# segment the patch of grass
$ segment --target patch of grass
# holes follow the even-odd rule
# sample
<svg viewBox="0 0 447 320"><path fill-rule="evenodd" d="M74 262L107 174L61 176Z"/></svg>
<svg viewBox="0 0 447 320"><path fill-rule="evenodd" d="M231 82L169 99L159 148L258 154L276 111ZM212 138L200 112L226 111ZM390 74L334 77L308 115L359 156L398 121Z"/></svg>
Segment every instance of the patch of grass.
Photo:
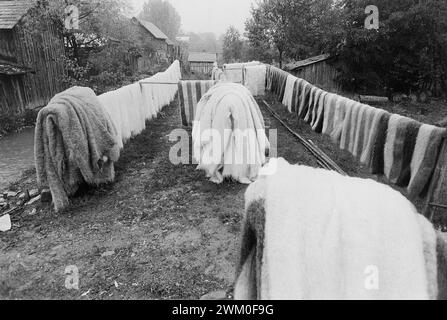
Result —
<svg viewBox="0 0 447 320"><path fill-rule="evenodd" d="M0 114L0 136L10 133L18 131L23 128L30 126L34 126L37 118L38 109L29 110L29 109L22 114L15 115L13 114Z"/></svg>

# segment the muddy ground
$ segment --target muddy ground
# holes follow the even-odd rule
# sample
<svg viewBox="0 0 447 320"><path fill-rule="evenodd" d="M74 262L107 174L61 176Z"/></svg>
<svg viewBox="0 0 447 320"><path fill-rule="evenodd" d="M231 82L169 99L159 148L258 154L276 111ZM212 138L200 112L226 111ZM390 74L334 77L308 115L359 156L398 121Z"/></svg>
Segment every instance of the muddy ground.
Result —
<svg viewBox="0 0 447 320"><path fill-rule="evenodd" d="M117 178L114 184L95 189L84 188L72 201L71 210L58 215L48 206L40 204L24 208L12 216L13 226L11 231L0 234L0 299L197 299L207 293L218 290L226 291L231 296L244 196L246 186L233 182L216 185L207 180L202 172L196 171L194 165L172 165L169 160L169 150L174 143L167 139L171 131L180 127L180 120L177 101L164 109L164 114L148 123L146 130L127 144L116 167ZM349 153L339 150L327 137L315 134L306 124L297 119L290 118L287 122L306 138L311 139L325 151L350 175L371 178L366 167L361 166ZM268 129L278 129L278 155L291 162L317 167L316 159L272 117L260 103ZM79 273L79 289L67 289L65 285L67 277L65 271L68 266L76 266ZM36 186L34 170L29 170L11 189L21 190ZM284 119L290 117L279 104L273 103L273 107ZM268 102L274 102L271 97L267 97Z"/></svg>

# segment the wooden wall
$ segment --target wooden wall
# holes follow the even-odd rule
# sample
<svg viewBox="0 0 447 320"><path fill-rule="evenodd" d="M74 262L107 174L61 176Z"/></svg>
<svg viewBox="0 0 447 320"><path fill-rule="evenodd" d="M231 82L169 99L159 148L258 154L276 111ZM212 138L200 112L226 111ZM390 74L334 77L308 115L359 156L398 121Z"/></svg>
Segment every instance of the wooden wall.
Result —
<svg viewBox="0 0 447 320"><path fill-rule="evenodd" d="M43 26L38 31L26 26L26 16L22 22L16 25L12 30L0 30L0 59L9 62L30 68L33 72L22 75L16 75L12 76L2 75L0 80L1 84L0 92L3 97L0 97L0 113L19 114L29 109L45 106L53 96L64 89L62 79L64 74L63 61L64 52L63 35L59 33L54 24L50 24Z"/></svg>
<svg viewBox="0 0 447 320"><path fill-rule="evenodd" d="M330 64L326 61L322 61L291 71L292 74L300 78L304 79L314 85L329 92L338 93L342 91L341 86L337 83L336 79L339 73L336 69L334 65Z"/></svg>
<svg viewBox="0 0 447 320"><path fill-rule="evenodd" d="M0 115L4 114L11 115L16 115L21 114L25 111L25 107L26 103L24 100L25 95L25 91L23 79L23 75L10 76L0 75Z"/></svg>
<svg viewBox="0 0 447 320"><path fill-rule="evenodd" d="M17 58L15 56L15 47L13 33L11 30L0 30L0 60L16 63L17 62Z"/></svg>
<svg viewBox="0 0 447 320"><path fill-rule="evenodd" d="M213 67L213 62L189 62L190 70L192 72L197 73L201 73L208 76L211 76L211 74Z"/></svg>
<svg viewBox="0 0 447 320"><path fill-rule="evenodd" d="M53 96L64 89L62 82L64 71L63 65L64 47L62 34L59 34L54 24L45 25L45 29L38 32L29 31L23 24L19 24L12 29L14 38L16 52L16 56L19 64L26 66L34 70L34 73L29 73L24 76L24 80L26 108L34 108L46 105Z"/></svg>

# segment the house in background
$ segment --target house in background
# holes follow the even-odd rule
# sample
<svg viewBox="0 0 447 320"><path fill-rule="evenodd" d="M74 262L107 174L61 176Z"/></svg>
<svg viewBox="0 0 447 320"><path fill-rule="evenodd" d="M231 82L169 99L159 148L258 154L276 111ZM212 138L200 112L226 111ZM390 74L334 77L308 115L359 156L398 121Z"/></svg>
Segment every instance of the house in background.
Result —
<svg viewBox="0 0 447 320"><path fill-rule="evenodd" d="M134 32L138 35L139 46L142 47L148 46L155 51L153 52L144 51L138 62L138 71L144 71L150 69L155 63L170 62L175 61L176 51L176 44L163 33L157 26L150 22L133 16L131 20Z"/></svg>
<svg viewBox="0 0 447 320"><path fill-rule="evenodd" d="M200 73L207 76L211 76L212 68L213 70L213 65L217 60L217 53L197 52L190 52L188 58L189 68L191 73Z"/></svg>
<svg viewBox="0 0 447 320"><path fill-rule="evenodd" d="M37 108L46 105L53 96L63 90L62 79L64 72L63 63L64 49L63 36L56 24L39 22L37 32L32 24L30 12L34 5L34 1L26 0L6 1L2 0L0 4L0 114L14 115L23 113L27 109Z"/></svg>
<svg viewBox="0 0 447 320"><path fill-rule="evenodd" d="M295 76L306 80L316 86L330 92L339 93L341 92L341 85L335 80L339 77L339 72L337 69L337 59L328 54L324 54L303 60L286 64L284 70L289 72Z"/></svg>

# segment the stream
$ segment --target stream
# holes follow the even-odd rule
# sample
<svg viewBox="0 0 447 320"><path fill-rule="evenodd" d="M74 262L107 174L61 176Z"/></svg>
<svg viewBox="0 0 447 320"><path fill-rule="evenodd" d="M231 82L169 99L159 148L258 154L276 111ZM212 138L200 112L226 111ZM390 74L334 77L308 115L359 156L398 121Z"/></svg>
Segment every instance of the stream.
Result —
<svg viewBox="0 0 447 320"><path fill-rule="evenodd" d="M24 170L32 168L34 165L34 128L26 128L19 132L10 134L0 138L0 191L2 191L8 187L9 183L13 182L19 178Z"/></svg>

